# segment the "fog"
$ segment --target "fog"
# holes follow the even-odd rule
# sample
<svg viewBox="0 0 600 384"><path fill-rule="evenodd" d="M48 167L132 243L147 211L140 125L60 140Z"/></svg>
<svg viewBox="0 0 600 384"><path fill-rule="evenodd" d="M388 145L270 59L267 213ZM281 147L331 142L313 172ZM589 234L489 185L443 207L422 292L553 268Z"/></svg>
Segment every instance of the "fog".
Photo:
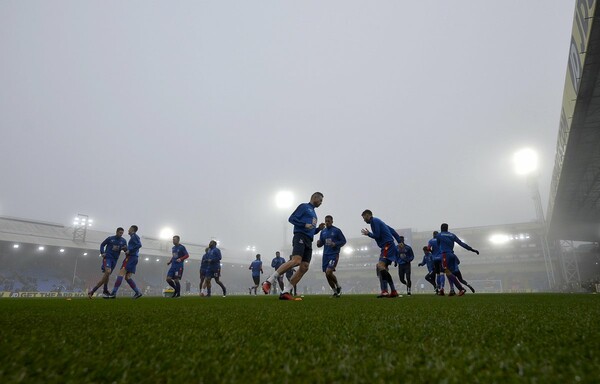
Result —
<svg viewBox="0 0 600 384"><path fill-rule="evenodd" d="M366 208L395 228L435 229L445 220L451 228L532 221L536 215L525 180L515 174L510 158L521 147L533 147L540 156L539 182L545 210L553 166L574 9L574 1L439 1L282 1L129 2L107 1L0 1L0 177L0 214L70 224L78 212L94 218L96 228L112 232L117 226L139 225L141 236L157 237L163 227L171 227L185 242L206 243L214 236L224 249L237 250L253 244L259 252L271 254L291 238L291 226L284 224L296 205L306 201L317 190L326 196L317 213L321 221L329 213L348 238L358 237L365 224L359 214ZM282 189L294 192L294 206L284 210L276 208L274 195Z"/></svg>

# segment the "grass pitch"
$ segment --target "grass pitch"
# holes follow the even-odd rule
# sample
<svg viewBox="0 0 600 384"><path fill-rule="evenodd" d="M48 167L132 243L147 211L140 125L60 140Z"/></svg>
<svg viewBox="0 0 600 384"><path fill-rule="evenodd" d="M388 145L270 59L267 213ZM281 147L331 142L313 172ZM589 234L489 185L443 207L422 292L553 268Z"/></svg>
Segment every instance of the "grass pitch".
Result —
<svg viewBox="0 0 600 384"><path fill-rule="evenodd" d="M308 295L302 302L282 302L274 296L211 298L192 297L179 299L152 298L107 300L97 299L0 299L0 382L79 383L121 382L125 383L204 383L227 382L254 383L375 383L417 383L432 382L459 383L529 382L533 383L600 382L600 295L522 294L468 294L463 297L439 297L424 295L394 299L380 299L365 295L347 295L339 299Z"/></svg>

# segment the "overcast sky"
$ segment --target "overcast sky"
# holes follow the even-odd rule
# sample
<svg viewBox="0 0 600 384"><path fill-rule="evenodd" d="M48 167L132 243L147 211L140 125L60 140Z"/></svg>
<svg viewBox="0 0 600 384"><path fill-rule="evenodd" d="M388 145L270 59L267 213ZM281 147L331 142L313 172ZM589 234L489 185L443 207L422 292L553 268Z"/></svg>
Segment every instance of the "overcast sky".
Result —
<svg viewBox="0 0 600 384"><path fill-rule="evenodd" d="M162 227L169 226L182 236L182 242L206 243L213 236L231 251L255 245L261 253L270 255L283 244L283 224L297 204L307 201L314 190L324 192L324 203L317 211L320 221L329 213L348 237L360 237L363 209L369 209L393 227L432 230L445 220L452 228L534 221L535 212L525 181L513 173L512 154L526 145L540 152L540 187L545 210L553 166L575 1L562 0L444 1L341 1L4 1L0 2L0 214L70 224L77 213L90 214L99 229L111 231L118 226L140 225L140 235L157 237ZM291 190L297 197L292 208L278 211L274 198L279 190ZM287 226L286 241L291 242L291 226Z"/></svg>

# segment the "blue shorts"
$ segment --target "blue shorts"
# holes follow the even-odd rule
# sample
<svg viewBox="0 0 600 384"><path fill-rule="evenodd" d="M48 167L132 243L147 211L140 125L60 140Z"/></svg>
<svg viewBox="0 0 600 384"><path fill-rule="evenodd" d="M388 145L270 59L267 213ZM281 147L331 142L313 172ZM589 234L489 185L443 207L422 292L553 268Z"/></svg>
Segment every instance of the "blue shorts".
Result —
<svg viewBox="0 0 600 384"><path fill-rule="evenodd" d="M312 239L308 236L304 234L300 233L295 233L293 237L293 243L292 241L293 248L292 255L297 256L301 256L303 262L310 263L312 256Z"/></svg>
<svg viewBox="0 0 600 384"><path fill-rule="evenodd" d="M207 271L206 276L208 278L219 278L220 276L221 269L220 268L218 269L211 269Z"/></svg>
<svg viewBox="0 0 600 384"><path fill-rule="evenodd" d="M136 270L136 265L137 267L139 257L137 256L127 256L123 262L121 269L125 269L127 273L130 273L135 274Z"/></svg>
<svg viewBox="0 0 600 384"><path fill-rule="evenodd" d="M396 262L398 257L398 249L393 242L386 244L383 248L382 246L379 261L384 263L389 266L392 262Z"/></svg>
<svg viewBox="0 0 600 384"><path fill-rule="evenodd" d="M103 258L103 259L101 267L102 272L105 272L106 269L110 269L112 273L117 263L117 259L111 257L110 257Z"/></svg>
<svg viewBox="0 0 600 384"><path fill-rule="evenodd" d="M324 273L328 269L332 269L334 272L337 265L338 258L339 254L335 255L323 255L322 264L322 269Z"/></svg>
<svg viewBox="0 0 600 384"><path fill-rule="evenodd" d="M181 279L183 272L183 266L171 265L171 266L167 274L167 278Z"/></svg>
<svg viewBox="0 0 600 384"><path fill-rule="evenodd" d="M443 253L442 256L442 264L444 269L448 269L449 271L453 272L457 269L456 256L454 253Z"/></svg>

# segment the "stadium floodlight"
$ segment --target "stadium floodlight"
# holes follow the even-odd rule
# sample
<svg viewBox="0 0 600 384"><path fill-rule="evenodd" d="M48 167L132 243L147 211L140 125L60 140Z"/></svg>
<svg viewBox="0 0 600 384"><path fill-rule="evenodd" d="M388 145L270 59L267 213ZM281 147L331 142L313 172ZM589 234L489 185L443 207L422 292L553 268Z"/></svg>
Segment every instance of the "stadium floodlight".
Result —
<svg viewBox="0 0 600 384"><path fill-rule="evenodd" d="M160 239L165 240L169 240L173 238L174 234L174 230L168 227L164 227L160 232L159 237Z"/></svg>
<svg viewBox="0 0 600 384"><path fill-rule="evenodd" d="M344 254L349 255L351 255L353 253L354 249L350 247L344 247Z"/></svg>
<svg viewBox="0 0 600 384"><path fill-rule="evenodd" d="M65 251L66 250L61 248L59 251L60 253L64 253Z"/></svg>
<svg viewBox="0 0 600 384"><path fill-rule="evenodd" d="M156 261L159 262L161 260L157 258Z"/></svg>
<svg viewBox="0 0 600 384"><path fill-rule="evenodd" d="M146 256L145 261L149 261L149 257L147 257Z"/></svg>
<svg viewBox="0 0 600 384"><path fill-rule="evenodd" d="M515 172L519 175L529 175L533 173L537 170L538 166L538 157L537 153L533 150L529 148L525 148L515 153L513 157L513 161L515 168Z"/></svg>
<svg viewBox="0 0 600 384"><path fill-rule="evenodd" d="M256 247L254 246L250 246L250 245L246 247L246 250L249 251L254 252L256 251Z"/></svg>
<svg viewBox="0 0 600 384"><path fill-rule="evenodd" d="M38 250L41 251L45 250L45 247L44 246L40 246L39 245Z"/></svg>
<svg viewBox="0 0 600 384"><path fill-rule="evenodd" d="M87 256L88 254L89 253L85 252L84 251L83 256Z"/></svg>
<svg viewBox="0 0 600 384"><path fill-rule="evenodd" d="M281 209L287 209L291 207L294 201L294 196L292 192L288 191L281 191L276 194L275 199L276 206Z"/></svg>
<svg viewBox="0 0 600 384"><path fill-rule="evenodd" d="M494 234L490 236L489 240L492 244L499 245L505 244L511 240L511 236L504 234Z"/></svg>
<svg viewBox="0 0 600 384"><path fill-rule="evenodd" d="M18 244L13 244L13 248L16 249L17 249L21 246Z"/></svg>

